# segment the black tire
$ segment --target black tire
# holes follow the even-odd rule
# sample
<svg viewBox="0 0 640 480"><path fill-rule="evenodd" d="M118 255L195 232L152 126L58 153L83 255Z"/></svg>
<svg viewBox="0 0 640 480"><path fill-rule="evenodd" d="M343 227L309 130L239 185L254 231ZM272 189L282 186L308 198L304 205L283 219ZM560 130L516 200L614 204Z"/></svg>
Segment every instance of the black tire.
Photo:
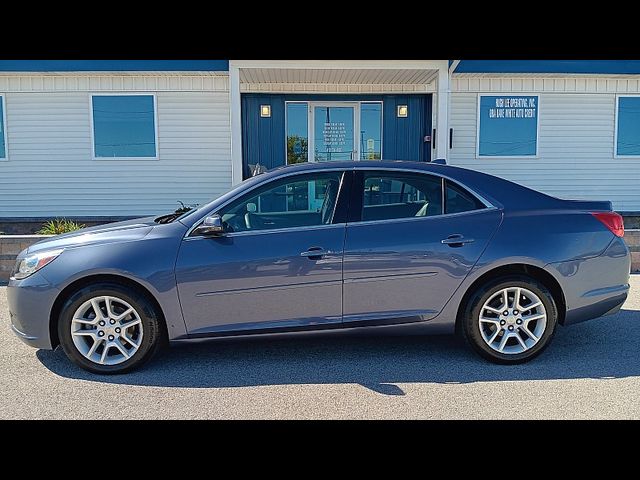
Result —
<svg viewBox="0 0 640 480"><path fill-rule="evenodd" d="M502 364L519 364L531 360L541 353L550 343L555 332L558 321L558 310L553 297L548 288L540 282L524 275L509 275L511 276L494 279L477 289L469 298L460 320L462 334L471 347L482 357L492 362ZM537 295L544 305L547 315L547 325L541 337L533 347L521 353L504 354L496 351L485 342L480 331L479 318L481 308L489 298L497 292L508 287L523 287Z"/></svg>
<svg viewBox="0 0 640 480"><path fill-rule="evenodd" d="M99 282L83 288L71 295L62 308L58 323L58 334L62 348L69 359L78 366L93 373L104 374L117 374L129 372L140 367L154 355L162 344L163 331L158 314L155 310L154 306L143 293L135 289L112 282ZM97 296L108 296L120 298L130 304L136 311L140 317L143 332L142 341L137 351L128 359L121 363L114 365L101 365L90 360L78 351L72 339L71 330L71 323L73 315L80 306L88 300Z"/></svg>

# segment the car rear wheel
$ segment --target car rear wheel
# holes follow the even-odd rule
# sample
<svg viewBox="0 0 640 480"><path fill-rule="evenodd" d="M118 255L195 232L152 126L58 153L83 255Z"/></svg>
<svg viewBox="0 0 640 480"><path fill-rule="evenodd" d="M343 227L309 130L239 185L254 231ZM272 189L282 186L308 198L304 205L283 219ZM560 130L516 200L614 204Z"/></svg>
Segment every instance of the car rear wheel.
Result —
<svg viewBox="0 0 640 480"><path fill-rule="evenodd" d="M524 276L513 276L492 280L474 292L468 302L462 320L462 331L467 341L481 356L495 363L510 364L522 363L530 360L539 354L549 345L556 328L558 316L557 309L553 296L545 286L535 279Z"/></svg>
<svg viewBox="0 0 640 480"><path fill-rule="evenodd" d="M121 285L109 283L100 283L83 288L71 296L64 305L58 323L58 332L62 348L70 360L84 369L96 373L108 374L123 373L137 368L150 359L159 347L162 331L157 314L151 302L141 293Z"/></svg>

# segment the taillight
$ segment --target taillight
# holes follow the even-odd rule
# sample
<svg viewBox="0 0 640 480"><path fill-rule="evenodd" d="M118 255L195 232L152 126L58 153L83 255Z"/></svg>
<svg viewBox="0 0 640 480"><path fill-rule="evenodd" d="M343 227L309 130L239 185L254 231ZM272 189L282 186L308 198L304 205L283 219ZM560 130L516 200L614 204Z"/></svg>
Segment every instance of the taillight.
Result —
<svg viewBox="0 0 640 480"><path fill-rule="evenodd" d="M623 217L617 213L613 212L591 212L592 215L602 223L615 235L619 237L624 237L624 228Z"/></svg>

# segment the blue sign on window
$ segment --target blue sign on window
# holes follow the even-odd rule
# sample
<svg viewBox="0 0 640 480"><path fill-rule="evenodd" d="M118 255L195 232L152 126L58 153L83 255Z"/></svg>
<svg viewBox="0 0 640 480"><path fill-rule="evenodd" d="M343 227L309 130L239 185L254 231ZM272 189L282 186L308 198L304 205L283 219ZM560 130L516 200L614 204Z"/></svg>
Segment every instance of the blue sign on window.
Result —
<svg viewBox="0 0 640 480"><path fill-rule="evenodd" d="M480 119L479 124L479 141L478 152L479 156L535 156L537 151L538 96L521 96L504 95L500 96L481 96L479 110Z"/></svg>
<svg viewBox="0 0 640 480"><path fill-rule="evenodd" d="M640 97L620 97L618 100L617 141L616 150L618 156L640 156Z"/></svg>

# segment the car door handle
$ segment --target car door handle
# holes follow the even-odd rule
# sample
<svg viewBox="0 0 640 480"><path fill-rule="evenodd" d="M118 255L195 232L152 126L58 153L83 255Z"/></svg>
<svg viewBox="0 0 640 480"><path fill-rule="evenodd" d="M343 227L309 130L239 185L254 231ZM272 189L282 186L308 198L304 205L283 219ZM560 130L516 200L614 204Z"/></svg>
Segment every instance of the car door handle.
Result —
<svg viewBox="0 0 640 480"><path fill-rule="evenodd" d="M324 249L320 247L311 247L306 251L304 251L300 253L300 257L305 257L311 260L320 260L321 258L329 253Z"/></svg>
<svg viewBox="0 0 640 480"><path fill-rule="evenodd" d="M441 243L453 247L459 247L465 245L465 244L474 242L474 238L466 238L460 234L453 234L445 239L441 240Z"/></svg>

